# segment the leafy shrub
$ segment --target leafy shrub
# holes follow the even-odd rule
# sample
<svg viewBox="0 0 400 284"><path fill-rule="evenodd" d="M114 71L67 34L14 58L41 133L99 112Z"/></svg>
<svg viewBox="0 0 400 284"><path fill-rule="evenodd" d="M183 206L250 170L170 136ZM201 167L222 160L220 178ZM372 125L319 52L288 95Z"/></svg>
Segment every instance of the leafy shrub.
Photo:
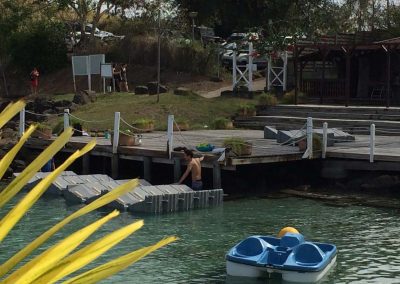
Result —
<svg viewBox="0 0 400 284"><path fill-rule="evenodd" d="M256 108L254 104L250 104L248 103L246 104L240 104L238 110L238 112L243 114L245 115L253 113L256 111Z"/></svg>
<svg viewBox="0 0 400 284"><path fill-rule="evenodd" d="M294 104L295 102L295 92L293 89L292 91L285 93L281 100L281 103L284 104ZM306 96L304 93L300 92L298 92L298 103L305 103L306 101Z"/></svg>
<svg viewBox="0 0 400 284"><path fill-rule="evenodd" d="M214 128L217 129L226 129L230 128L229 126L231 122L229 119L220 117L218 118L216 118L213 123L214 124Z"/></svg>
<svg viewBox="0 0 400 284"><path fill-rule="evenodd" d="M262 93L258 98L258 104L262 106L273 106L277 105L278 101L275 95L268 93Z"/></svg>

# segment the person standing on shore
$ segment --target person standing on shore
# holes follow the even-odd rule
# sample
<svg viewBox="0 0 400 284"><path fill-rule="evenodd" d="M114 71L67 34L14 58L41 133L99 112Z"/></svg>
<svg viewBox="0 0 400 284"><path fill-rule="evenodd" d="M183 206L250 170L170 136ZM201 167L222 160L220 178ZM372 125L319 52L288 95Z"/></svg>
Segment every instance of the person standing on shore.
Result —
<svg viewBox="0 0 400 284"><path fill-rule="evenodd" d="M188 163L187 168L185 172L182 176L178 183L178 184L182 184L182 183L186 178L189 174L191 171L192 182L192 186L190 187L194 190L202 190L203 188L203 184L201 176L201 161L203 161L204 157L205 156L203 156L199 158L193 158L193 153L190 149L185 149L184 152L184 158Z"/></svg>
<svg viewBox="0 0 400 284"><path fill-rule="evenodd" d="M127 64L125 63L121 65L121 84L120 89L126 92L129 92L127 77Z"/></svg>
<svg viewBox="0 0 400 284"><path fill-rule="evenodd" d="M40 76L39 72L35 66L32 71L30 73L31 92L32 95L36 95L38 94L38 90L39 74Z"/></svg>

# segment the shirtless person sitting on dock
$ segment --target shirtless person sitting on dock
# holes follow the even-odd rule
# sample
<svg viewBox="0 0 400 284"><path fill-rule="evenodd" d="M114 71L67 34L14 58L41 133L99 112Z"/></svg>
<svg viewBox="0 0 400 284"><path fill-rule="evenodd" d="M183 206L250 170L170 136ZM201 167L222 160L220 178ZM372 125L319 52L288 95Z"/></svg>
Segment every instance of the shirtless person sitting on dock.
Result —
<svg viewBox="0 0 400 284"><path fill-rule="evenodd" d="M201 162L204 158L204 156L203 156L199 158L193 158L193 153L191 150L185 149L184 152L184 158L188 163L187 168L185 172L182 176L178 183L179 184L181 184L186 178L191 171L192 175L192 184L191 188L194 190L202 190L203 188L203 184L201 178Z"/></svg>

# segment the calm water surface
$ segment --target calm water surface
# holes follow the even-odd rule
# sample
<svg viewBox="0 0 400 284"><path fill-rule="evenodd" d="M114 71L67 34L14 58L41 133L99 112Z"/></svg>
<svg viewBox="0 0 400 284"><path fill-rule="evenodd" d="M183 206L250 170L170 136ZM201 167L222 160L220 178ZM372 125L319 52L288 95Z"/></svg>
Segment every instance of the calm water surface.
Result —
<svg viewBox="0 0 400 284"><path fill-rule="evenodd" d="M282 227L290 225L296 227L310 240L335 243L338 249L337 265L323 282L328 283L400 283L400 247L399 242L400 228L399 211L358 206L342 207L332 207L320 202L294 198L284 199L252 199L226 202L222 207L211 209L155 216L135 216L125 212L104 226L89 242L105 234L142 217L145 221L145 226L94 263L96 265L143 246L152 244L165 236L176 235L180 237L179 241L150 255L117 275L101 283L229 283L233 284L246 283L282 283L281 279L248 280L226 278L224 255L231 247L246 236L255 234L276 235ZM80 207L68 207L62 198L56 199L43 198L35 205L0 245L0 261L2 262L46 229ZM104 216L105 212L95 211L70 224L53 238L51 244L94 220ZM3 217L6 208L0 211Z"/></svg>

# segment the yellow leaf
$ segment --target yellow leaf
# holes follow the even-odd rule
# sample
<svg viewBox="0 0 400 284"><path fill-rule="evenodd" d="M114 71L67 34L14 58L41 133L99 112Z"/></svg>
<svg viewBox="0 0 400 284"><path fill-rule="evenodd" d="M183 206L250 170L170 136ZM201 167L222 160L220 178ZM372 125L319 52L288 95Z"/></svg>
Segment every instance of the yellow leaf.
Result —
<svg viewBox="0 0 400 284"><path fill-rule="evenodd" d="M67 224L73 220L87 213L97 209L111 202L116 199L120 196L130 191L138 185L138 180L134 179L123 184L86 206L75 212L45 232L34 240L32 242L17 253L0 266L0 277L4 275L9 271L17 264L27 256L34 250L42 244L49 238Z"/></svg>
<svg viewBox="0 0 400 284"><path fill-rule="evenodd" d="M140 249L130 253L97 267L82 274L67 280L62 284L86 284L95 283L104 279L112 275L117 273L132 264L154 251L178 239L177 237L174 236L163 239L154 245Z"/></svg>
<svg viewBox="0 0 400 284"><path fill-rule="evenodd" d="M28 166L26 167L24 171L13 180L0 194L0 209L6 203L22 189L25 185L53 156L67 143L73 132L72 128L68 128L48 147Z"/></svg>
<svg viewBox="0 0 400 284"><path fill-rule="evenodd" d="M40 197L46 190L55 179L65 170L78 158L82 156L89 151L93 149L96 144L95 139L86 145L82 150L78 150L65 161L65 162L46 177L38 184L16 205L0 222L0 244L14 226L31 207Z"/></svg>
<svg viewBox="0 0 400 284"><path fill-rule="evenodd" d="M32 125L29 128L20 139L18 143L1 159L0 164L0 179L2 178L4 174L23 145L36 128L36 126Z"/></svg>
<svg viewBox="0 0 400 284"><path fill-rule="evenodd" d="M99 228L111 219L119 215L119 211L115 210L106 216L95 222L78 231L77 231L50 248L23 266L13 273L2 282L4 284L15 284L13 283L23 284L34 283L34 279L39 277L57 265L57 263L77 247Z"/></svg>
<svg viewBox="0 0 400 284"><path fill-rule="evenodd" d="M25 107L26 103L23 101L17 101L19 102L9 104L2 112L0 115L0 128L1 128L11 119L19 112Z"/></svg>
<svg viewBox="0 0 400 284"><path fill-rule="evenodd" d="M96 241L75 253L62 260L55 268L50 271L34 281L37 284L49 284L53 283L74 272L83 267L100 256L101 255L137 230L143 226L143 220L134 223L118 230Z"/></svg>

